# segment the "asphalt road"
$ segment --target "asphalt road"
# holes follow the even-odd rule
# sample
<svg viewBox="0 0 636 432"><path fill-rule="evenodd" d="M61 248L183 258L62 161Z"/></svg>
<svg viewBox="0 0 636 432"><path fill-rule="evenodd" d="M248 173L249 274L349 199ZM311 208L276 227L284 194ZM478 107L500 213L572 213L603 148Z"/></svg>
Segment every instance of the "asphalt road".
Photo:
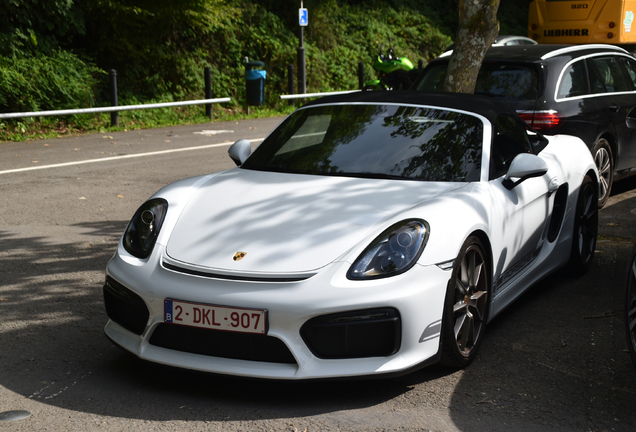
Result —
<svg viewBox="0 0 636 432"><path fill-rule="evenodd" d="M107 320L102 303L103 272L130 217L141 203L162 186L178 179L233 167L226 148L238 138L261 139L282 119L276 118L33 141L26 143L0 143L0 412L25 409L33 415L20 421L0 421L0 431L55 431L74 430L133 431L372 431L391 430L486 431L636 431L636 372L627 353L622 318L624 279L630 249L636 238L636 180L618 183L608 205L600 213L600 236L594 265L587 276L575 279L560 271L541 282L490 324L479 357L469 368L454 373L434 366L396 379L335 382L276 382L231 378L174 369L141 362L113 346L101 332Z"/></svg>

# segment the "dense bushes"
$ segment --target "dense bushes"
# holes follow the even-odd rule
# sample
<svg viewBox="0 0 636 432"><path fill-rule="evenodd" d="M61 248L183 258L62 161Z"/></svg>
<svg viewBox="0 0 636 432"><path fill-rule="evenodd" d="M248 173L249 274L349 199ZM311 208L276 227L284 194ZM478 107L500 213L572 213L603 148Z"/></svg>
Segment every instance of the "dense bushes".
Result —
<svg viewBox="0 0 636 432"><path fill-rule="evenodd" d="M396 56L409 58L415 64L419 58L427 61L441 53L452 40L445 35L423 14L417 10L391 7L388 2L379 2L374 5L357 6L347 5L339 6L335 0L321 2L312 13L313 24L309 29L307 39L310 46L308 52L308 86L320 91L354 89L358 88L357 65L359 61L365 62L365 80L376 76L371 68L372 62L384 43L388 48L389 38L392 38Z"/></svg>
<svg viewBox="0 0 636 432"><path fill-rule="evenodd" d="M103 72L95 66L85 63L73 54L63 51L58 51L49 55L39 54L29 55L18 58L0 57L0 110L6 112L14 112L33 111L87 107L93 105L95 92L99 87L99 79Z"/></svg>
<svg viewBox="0 0 636 432"><path fill-rule="evenodd" d="M203 69L211 66L214 97L232 97L238 106L244 102L244 57L264 61L267 69L266 95L268 107L279 105L278 95L287 93L287 64L296 64L299 30L297 18L298 2L294 0L148 0L93 0L89 2L66 0L49 0L45 8L43 0L13 0L0 5L0 111L57 109L107 104L106 70L117 69L120 101L173 100L203 97ZM397 55L416 61L435 57L449 44L456 21L456 6L457 0L422 1L418 0L305 0L310 20L305 32L308 92L358 88L357 65L362 60L366 66L366 80L375 76L370 64L380 46L392 37ZM515 0L516 10L527 10L528 0ZM90 59L96 66L79 59Z"/></svg>
<svg viewBox="0 0 636 432"><path fill-rule="evenodd" d="M84 32L83 9L74 4L73 0L0 0L0 56L12 58L35 53L43 53L49 55L66 46L73 37Z"/></svg>
<svg viewBox="0 0 636 432"><path fill-rule="evenodd" d="M273 106L279 103L278 95L287 93L287 65L296 63L299 27L296 21L290 23L280 6L267 10L268 2L254 2L236 0L203 19L200 11L196 27L184 27L182 22L169 24L167 16L124 9L110 10L117 2L105 2L85 15L88 22L94 14L104 18L94 25L87 26L87 50L97 54L97 65L117 69L120 89L123 94L159 99L170 93L176 98L202 97L203 68L211 66L213 94L219 97L228 96L240 104L244 99L244 57L264 61L267 71L267 105ZM304 33L307 65L307 87L309 91L321 91L355 89L358 85L356 72L358 62L363 61L367 64L367 80L374 75L370 65L380 45L393 37L397 54L413 59L429 59L439 54L451 41L419 10L391 6L391 2L378 2L371 7L328 0L319 2L311 8L310 25ZM297 4L288 7L297 16ZM170 32L160 30L170 28Z"/></svg>

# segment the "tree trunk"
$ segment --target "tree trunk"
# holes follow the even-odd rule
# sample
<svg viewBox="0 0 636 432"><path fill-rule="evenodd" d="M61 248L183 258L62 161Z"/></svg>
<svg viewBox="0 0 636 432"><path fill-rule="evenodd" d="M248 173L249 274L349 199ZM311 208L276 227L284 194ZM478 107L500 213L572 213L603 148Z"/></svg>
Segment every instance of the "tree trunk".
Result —
<svg viewBox="0 0 636 432"><path fill-rule="evenodd" d="M478 73L487 49L492 45L499 32L499 23L497 19L497 11L501 0L459 0L459 27L453 52L450 59L443 90L449 92L474 93Z"/></svg>

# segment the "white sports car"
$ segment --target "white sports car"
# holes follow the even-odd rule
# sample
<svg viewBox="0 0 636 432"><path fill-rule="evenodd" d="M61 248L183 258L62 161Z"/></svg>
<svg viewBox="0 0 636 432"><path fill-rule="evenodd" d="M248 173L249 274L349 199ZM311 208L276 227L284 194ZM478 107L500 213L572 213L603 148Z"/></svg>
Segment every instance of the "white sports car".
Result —
<svg viewBox="0 0 636 432"><path fill-rule="evenodd" d="M161 189L136 211L107 269L104 296L109 319L104 332L114 343L144 360L190 369L243 376L282 379L307 379L405 373L436 362L459 369L475 359L487 323L534 283L567 263L575 272L585 271L593 258L597 231L598 174L589 151L580 139L569 136L544 137L529 130L512 109L493 100L473 95L406 92L362 92L317 100L293 112L252 152L248 141L238 140L228 151L238 167L223 172L182 180Z"/></svg>

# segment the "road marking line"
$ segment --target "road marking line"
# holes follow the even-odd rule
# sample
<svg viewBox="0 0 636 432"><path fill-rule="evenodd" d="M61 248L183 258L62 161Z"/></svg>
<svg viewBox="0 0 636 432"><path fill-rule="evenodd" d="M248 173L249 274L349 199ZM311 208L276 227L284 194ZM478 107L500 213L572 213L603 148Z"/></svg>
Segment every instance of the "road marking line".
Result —
<svg viewBox="0 0 636 432"><path fill-rule="evenodd" d="M234 133L234 131L232 130L202 130L204 131L194 132L192 133L195 134L199 134L208 136L225 133Z"/></svg>
<svg viewBox="0 0 636 432"><path fill-rule="evenodd" d="M5 174L22 172L45 169L63 167L75 165L86 164L134 158L159 155L187 151L197 150L218 147L229 146L234 143L230 142L226 143L213 144L202 146L183 148L152 152L136 154L118 156L96 159L87 160L48 165L29 167L0 171L0 175ZM251 142L257 142L265 140L263 138L262 138L248 140Z"/></svg>

